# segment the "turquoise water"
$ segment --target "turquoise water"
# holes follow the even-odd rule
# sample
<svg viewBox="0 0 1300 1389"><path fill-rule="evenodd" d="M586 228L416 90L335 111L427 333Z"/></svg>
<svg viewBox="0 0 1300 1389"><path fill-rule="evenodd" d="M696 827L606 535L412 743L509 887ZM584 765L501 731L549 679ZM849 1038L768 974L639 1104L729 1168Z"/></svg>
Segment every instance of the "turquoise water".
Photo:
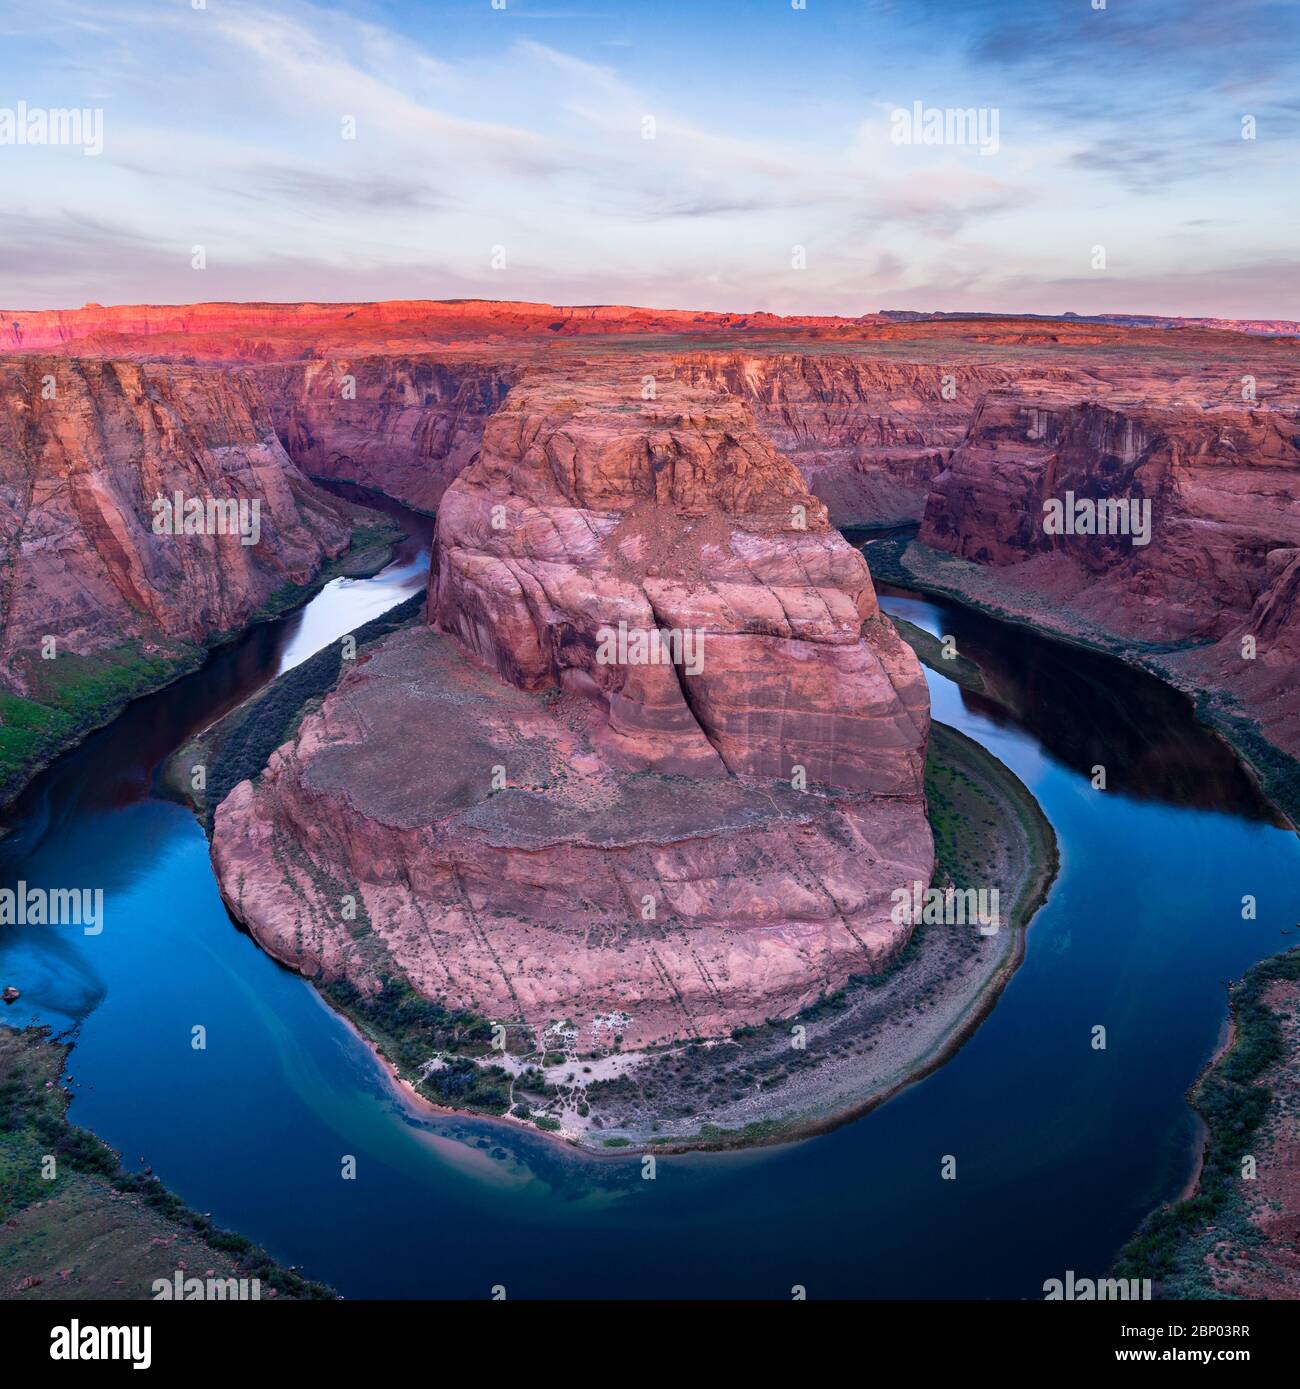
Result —
<svg viewBox="0 0 1300 1389"><path fill-rule="evenodd" d="M1123 666L913 595L885 593L884 605L938 634L950 633L994 673L1015 717L930 673L935 716L975 737L1016 771L1038 796L1061 841L1062 875L1030 932L1027 958L990 1017L949 1065L868 1116L809 1142L746 1154L659 1158L656 1180L642 1180L639 1159L589 1159L504 1125L413 1112L369 1052L303 981L275 965L229 920L214 886L204 835L192 815L157 790L156 771L168 751L264 680L421 587L427 562L427 526L377 579L332 584L297 616L256 629L188 679L139 703L40 777L10 812L0 850L0 878L105 889L105 930L93 939L68 928L0 927L0 980L24 991L3 1019L76 1029L71 1117L119 1147L128 1166L148 1165L188 1202L349 1296L488 1297L495 1284L518 1296L786 1296L799 1283L814 1297L1040 1296L1045 1278L1098 1273L1149 1207L1177 1192L1190 1171L1195 1126L1183 1093L1214 1046L1226 1011L1222 980L1283 947L1300 913L1300 843L1275 825L1235 762L1171 691ZM1108 791L1090 789L1090 767L1107 764ZM1240 897L1257 896L1258 920L1241 920ZM940 1161L956 1156L957 1181L940 1181ZM340 1180L343 1156L356 1157L357 1181ZM191 1050L191 1027L207 1028L207 1050ZM1091 1028L1107 1027L1106 1051L1091 1048Z"/></svg>

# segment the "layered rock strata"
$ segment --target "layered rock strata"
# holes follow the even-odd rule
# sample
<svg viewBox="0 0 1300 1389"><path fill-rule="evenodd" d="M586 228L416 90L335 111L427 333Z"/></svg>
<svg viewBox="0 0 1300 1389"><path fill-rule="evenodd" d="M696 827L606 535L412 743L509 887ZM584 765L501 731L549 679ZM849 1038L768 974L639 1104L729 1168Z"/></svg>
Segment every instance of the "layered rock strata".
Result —
<svg viewBox="0 0 1300 1389"><path fill-rule="evenodd" d="M631 1045L714 1035L791 1011L892 960L911 932L892 912L893 890L931 876L932 852L921 787L929 704L917 661L879 613L863 560L837 536L791 464L761 438L743 401L678 385L653 402L622 399L601 383L522 382L487 424L480 458L446 491L439 517L428 629L393 636L339 685L255 783L241 783L216 812L213 856L226 896L266 948L309 974L373 982L376 941L346 928L338 903L356 897L383 953L422 993L535 1029L571 1024L589 1047L615 1032ZM636 659L638 633L668 657Z"/></svg>
<svg viewBox="0 0 1300 1389"><path fill-rule="evenodd" d="M305 474L372 487L420 511L434 511L451 480L477 455L487 417L498 408L519 371L508 363L464 361L446 357L394 355L298 363L263 369L256 374L284 449Z"/></svg>
<svg viewBox="0 0 1300 1389"><path fill-rule="evenodd" d="M799 467L813 493L826 504L833 524L841 526L905 524L920 521L931 484L965 435L977 404L985 393L1021 381L1083 380L1083 372L1044 366L936 360L932 362L899 361L862 354L754 353L697 353L675 360L669 368L675 378L732 392L749 402L765 434Z"/></svg>
<svg viewBox="0 0 1300 1389"><path fill-rule="evenodd" d="M1128 399L1079 399L1070 395L999 391L985 396L963 442L932 486L919 539L925 544L995 568L1028 597L1051 603L1061 613L1133 642L1190 648L1177 662L1202 683L1227 688L1282 748L1300 753L1300 703L1293 678L1300 652L1300 412L1292 408L1202 407Z"/></svg>
<svg viewBox="0 0 1300 1389"><path fill-rule="evenodd" d="M351 531L347 511L308 481L283 451L259 389L238 371L32 356L0 363L0 651L10 688L24 688L24 671L53 637L55 654L88 655L129 642L141 647L174 641L197 644L245 624L279 588L309 581L324 561L346 549Z"/></svg>

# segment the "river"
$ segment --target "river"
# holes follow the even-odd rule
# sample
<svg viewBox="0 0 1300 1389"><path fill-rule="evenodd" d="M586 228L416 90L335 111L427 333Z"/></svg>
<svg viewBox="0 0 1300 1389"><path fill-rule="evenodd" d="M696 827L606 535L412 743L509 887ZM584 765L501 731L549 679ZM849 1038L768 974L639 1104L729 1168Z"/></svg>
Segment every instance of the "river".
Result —
<svg viewBox="0 0 1300 1389"><path fill-rule="evenodd" d="M864 1118L805 1143L739 1154L659 1157L655 1179L643 1180L640 1159L583 1157L510 1125L422 1113L395 1091L378 1061L305 982L275 964L229 919L217 891L201 826L159 787L158 771L170 750L269 679L421 587L428 564L429 522L408 516L412 532L389 567L371 580L335 580L297 614L253 629L194 674L137 703L42 774L7 812L0 881L105 889L104 930L93 938L67 927L0 929L0 980L23 990L2 1020L75 1030L70 1114L198 1208L349 1297L516 1297L787 1297L797 1284L811 1297L1041 1297L1046 1278L1097 1275L1149 1208L1179 1191L1192 1167L1195 1126L1183 1093L1213 1049L1226 1010L1223 980L1284 947L1299 914L1300 840L1276 824L1237 763L1176 693L1130 668L947 604L886 588L882 605L937 634L951 634L992 673L1003 700L993 705L928 672L935 717L971 735L1017 772L1039 799L1061 840L1061 876L1030 930L1027 957L991 1015L948 1065ZM1091 789L1091 767L1107 765L1108 790ZM944 1155L957 1157L957 1180L939 1179ZM1258 919L1242 920L1242 895L1257 897ZM207 1050L190 1048L194 1025L207 1028ZM341 1180L343 1157L356 1158L357 1180ZM1096 1025L1107 1028L1104 1051L1091 1045Z"/></svg>

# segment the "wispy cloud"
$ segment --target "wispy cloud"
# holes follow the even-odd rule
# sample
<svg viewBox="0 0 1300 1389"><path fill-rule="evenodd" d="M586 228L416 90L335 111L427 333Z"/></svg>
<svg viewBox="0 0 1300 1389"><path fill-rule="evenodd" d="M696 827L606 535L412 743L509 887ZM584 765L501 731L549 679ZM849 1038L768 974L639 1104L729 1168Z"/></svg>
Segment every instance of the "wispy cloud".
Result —
<svg viewBox="0 0 1300 1389"><path fill-rule="evenodd" d="M1194 10L1174 0L1111 0L1104 12L1078 1L888 0L827 15L759 11L742 0L665 0L646 8L529 3L449 7L436 22L408 0L379 0L362 14L333 0L210 0L205 10L113 0L50 0L39 10L7 13L0 86L35 103L103 105L106 153L93 161L58 150L0 148L8 238L0 265L0 302L27 304L158 298L355 298L423 294L645 302L698 307L854 312L881 306L1099 310L1144 293L1186 296L1185 313L1234 295L1238 314L1271 312L1296 200L1287 170L1296 153L1297 7L1274 0L1224 0ZM989 159L970 149L893 145L889 112L910 102L999 109L1000 151ZM1108 245L1112 270L1086 275L1090 249ZM1258 139L1240 140L1241 114L1258 115ZM193 247L205 247L207 270L191 270ZM1232 238L1223 240L1221 210L1230 210Z"/></svg>

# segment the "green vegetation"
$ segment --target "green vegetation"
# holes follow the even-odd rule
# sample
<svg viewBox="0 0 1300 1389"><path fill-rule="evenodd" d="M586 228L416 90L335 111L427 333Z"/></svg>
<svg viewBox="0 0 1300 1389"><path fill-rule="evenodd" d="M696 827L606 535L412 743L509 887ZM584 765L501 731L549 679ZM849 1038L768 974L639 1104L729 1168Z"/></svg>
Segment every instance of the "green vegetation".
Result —
<svg viewBox="0 0 1300 1389"><path fill-rule="evenodd" d="M921 661L935 671L948 677L963 687L976 693L986 693L985 681L978 665L966 657L958 654L945 658L943 644L940 639L905 619L892 617L893 625L913 649Z"/></svg>
<svg viewBox="0 0 1300 1389"><path fill-rule="evenodd" d="M974 740L948 725L933 723L926 767L926 791L936 856L934 883L950 882L959 889L988 884L990 870L1013 837L1007 834L1006 816L1014 817L1019 829L1018 838L1028 859L1023 885L1009 915L1011 927L1025 927L1041 904L1059 869L1059 851L1055 833L1034 796L1007 767Z"/></svg>
<svg viewBox="0 0 1300 1389"><path fill-rule="evenodd" d="M158 638L154 650L143 650L144 639L88 655L59 650L54 659L44 660L35 652L22 652L14 662L27 695L0 690L0 804L15 795L39 769L91 731L112 720L128 703L200 667L207 650L233 638L237 632L214 633L205 646ZM399 526L387 517L358 507L350 546L342 556L323 567L306 585L283 585L251 619L248 625L280 616L341 575L356 577L376 572L391 558L393 542L402 534Z"/></svg>
<svg viewBox="0 0 1300 1389"><path fill-rule="evenodd" d="M421 1094L439 1105L498 1115L505 1113L509 1102L508 1075L501 1066L482 1066L477 1059L489 1055L493 1028L488 1020L465 1009L451 1009L421 996L404 980L387 976L375 993L366 993L344 978L320 986L324 998L353 1021L361 1031ZM427 1063L437 1055L444 1064L420 1078Z"/></svg>
<svg viewBox="0 0 1300 1389"><path fill-rule="evenodd" d="M659 1147L674 1146L703 1151L724 1151L758 1144L775 1142L796 1136L796 1129L786 1120L768 1119L749 1123L739 1128L731 1129L711 1123L702 1123L697 1134L680 1137L663 1136L651 1137L648 1141L649 1145ZM624 1139L605 1139L605 1146L624 1146L628 1141Z"/></svg>
<svg viewBox="0 0 1300 1389"><path fill-rule="evenodd" d="M203 655L201 648L176 643L165 652L142 653L137 646L123 644L90 657L63 651L50 661L25 653L20 662L29 696L0 692L0 802L17 792L38 768L87 732L106 723L131 700L199 666Z"/></svg>
<svg viewBox="0 0 1300 1389"><path fill-rule="evenodd" d="M349 547L340 557L327 563L305 585L285 584L275 591L253 617L252 621L273 619L299 606L329 582L338 577L360 578L374 575L389 562L392 556L392 545L404 534L396 522L381 513L375 513L354 503L354 522Z"/></svg>
<svg viewBox="0 0 1300 1389"><path fill-rule="evenodd" d="M632 1072L588 1084L585 1096L605 1125L638 1135L630 1141L655 1147L732 1148L791 1137L817 1110L818 1070L869 1050L881 1022L881 990L899 990L906 977L906 992L891 996L885 1011L895 1019L910 1012L918 1015L938 1001L969 966L979 947L976 933L942 932L942 950L927 927L919 926L898 955L879 973L852 976L841 989L826 993L793 1017L735 1028L725 1042L668 1047ZM1001 884L1003 921L1023 928L1041 903L1058 869L1055 833L1030 792L1005 766L971 739L943 725L933 724L925 787L937 843L933 884L978 887ZM768 1110L766 1116L732 1129L711 1118L738 1101L752 1101ZM696 1133L652 1134L659 1123L682 1122L701 1115L711 1117ZM795 1023L810 1024L804 1047L790 1046L790 1029ZM998 972L1006 974L1018 957L1010 948L999 956ZM606 1146L628 1146L612 1136L599 1140Z"/></svg>
<svg viewBox="0 0 1300 1389"><path fill-rule="evenodd" d="M346 1016L420 1094L439 1105L500 1116L509 1106L509 1077L502 1067L480 1064L490 1054L491 1024L481 1016L422 998L399 973L368 919L362 894L356 885L335 880L318 864L296 854L296 867L311 876L324 898L340 899L345 892L355 897L357 917L347 928L353 939L364 944L367 973L381 984L370 992L343 978L319 985L324 999ZM216 808L238 782L260 776L271 754L291 736L306 713L318 706L345 673L341 642L336 641L279 677L179 750L168 763L170 780L200 812L209 831ZM358 652L394 631L417 620L426 598L419 593L352 632ZM206 789L195 792L190 783L191 768L201 762L206 769ZM425 1069L435 1058L442 1064ZM275 852L289 852L281 843Z"/></svg>
<svg viewBox="0 0 1300 1389"><path fill-rule="evenodd" d="M901 587L915 587L917 580L902 564L902 555L915 538L917 527L881 540L871 540L869 535L849 533L850 543L861 546L864 541L870 541L869 547L862 551L867 560L874 584L888 583Z"/></svg>
<svg viewBox="0 0 1300 1389"><path fill-rule="evenodd" d="M217 1265L219 1274L261 1279L262 1287L292 1298L331 1298L332 1291L276 1264L266 1253L242 1236L216 1227L208 1218L190 1209L154 1176L124 1171L116 1153L94 1135L67 1122L68 1092L57 1084L72 1048L50 1040L48 1028L0 1029L0 1271L7 1279L38 1281L67 1259L75 1277L64 1295L145 1296L154 1278L168 1275L182 1257ZM84 1250L94 1245L94 1266L83 1269ZM170 1244L164 1256L155 1246Z"/></svg>
<svg viewBox="0 0 1300 1389"><path fill-rule="evenodd" d="M1189 1097L1204 1119L1208 1130L1203 1166L1195 1195L1153 1212L1119 1253L1114 1266L1115 1276L1160 1279L1164 1295L1181 1298L1215 1297L1204 1262L1207 1242L1231 1236L1240 1243L1257 1243L1259 1236L1246 1217L1241 1184L1241 1161L1268 1113L1274 1095L1259 1078L1286 1054L1280 1024L1262 997L1272 981L1300 981L1300 952L1298 948L1254 965L1230 992L1236 1034L1231 1048L1202 1075Z"/></svg>
<svg viewBox="0 0 1300 1389"><path fill-rule="evenodd" d="M1293 825L1300 825L1300 762L1264 738L1253 721L1243 714L1238 703L1226 694L1203 693L1196 698L1196 717L1220 733L1233 747L1254 772L1263 792L1283 813Z"/></svg>

